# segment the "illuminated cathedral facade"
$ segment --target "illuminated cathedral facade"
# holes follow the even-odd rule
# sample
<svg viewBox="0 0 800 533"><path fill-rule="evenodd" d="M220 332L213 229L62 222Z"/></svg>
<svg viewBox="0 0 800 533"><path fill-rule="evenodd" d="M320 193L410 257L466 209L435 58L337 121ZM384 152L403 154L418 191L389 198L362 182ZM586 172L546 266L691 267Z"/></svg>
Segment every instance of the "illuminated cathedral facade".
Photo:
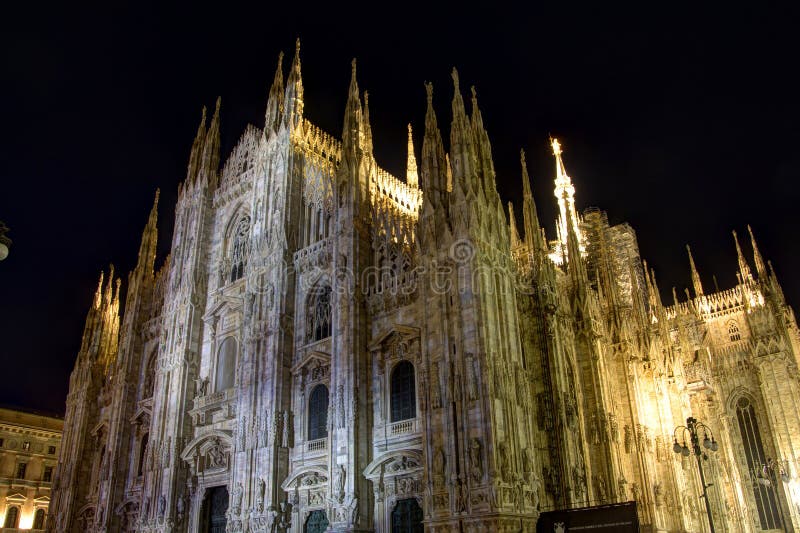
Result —
<svg viewBox="0 0 800 533"><path fill-rule="evenodd" d="M429 83L421 152L415 153L410 125L406 179L389 175L374 159L367 98L358 88L354 61L341 140L322 132L304 116L299 44L285 82L280 59L261 128L249 126L224 164L220 164L219 100L209 124L204 111L177 201L171 253L156 270L157 198L143 232L137 265L127 278L124 314L120 308L120 281L112 272L98 285L70 382L62 445L54 480L47 530L61 532L451 532L532 532L542 511L635 501L643 531L708 531L710 515L718 532L800 528L800 345L796 321L773 271L752 240L746 256L736 240L738 285L708 293L691 261L692 292L662 303L654 274L640 258L634 229L625 224L610 226L604 211L575 209L575 188L553 139L555 194L560 213L552 239L542 230L522 154L522 226L498 196L490 143L473 90L468 114L455 70L448 149L441 135ZM701 421L708 509L687 430L680 428L691 416Z"/></svg>

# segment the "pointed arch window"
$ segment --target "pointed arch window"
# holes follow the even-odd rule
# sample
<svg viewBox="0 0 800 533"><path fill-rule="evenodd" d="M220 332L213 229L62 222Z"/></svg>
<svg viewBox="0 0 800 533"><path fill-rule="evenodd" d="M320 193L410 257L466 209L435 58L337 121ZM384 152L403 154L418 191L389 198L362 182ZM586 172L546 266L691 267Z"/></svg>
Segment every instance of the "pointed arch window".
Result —
<svg viewBox="0 0 800 533"><path fill-rule="evenodd" d="M309 397L308 428L308 440L314 440L327 438L327 417L329 402L329 395L327 386L320 384L313 389Z"/></svg>
<svg viewBox="0 0 800 533"><path fill-rule="evenodd" d="M390 378L391 392L390 404L391 410L391 422L395 422L415 418L416 414L415 379L415 374L413 364L408 361L401 361L393 370Z"/></svg>
<svg viewBox="0 0 800 533"><path fill-rule="evenodd" d="M38 530L44 529L44 525L45 513L44 509L40 508L36 510L33 523L33 529L35 530L40 529Z"/></svg>
<svg viewBox="0 0 800 533"><path fill-rule="evenodd" d="M4 528L15 528L18 526L19 516L19 509L16 505L8 508L5 519L4 524Z"/></svg>
<svg viewBox="0 0 800 533"><path fill-rule="evenodd" d="M243 215L236 224L233 231L230 258L230 272L229 281L233 282L241 278L244 274L249 257L250 249L250 239L251 219L249 215Z"/></svg>
<svg viewBox="0 0 800 533"><path fill-rule="evenodd" d="M313 288L308 298L306 324L307 338L307 342L315 342L331 336L332 313L331 308L331 288L328 284Z"/></svg>
<svg viewBox="0 0 800 533"><path fill-rule="evenodd" d="M731 321L728 325L728 334L731 342L733 342L741 340L741 334L738 325L735 321Z"/></svg>
<svg viewBox="0 0 800 533"><path fill-rule="evenodd" d="M236 340L232 337L228 337L223 340L218 351L215 385L215 390L219 392L233 387L237 354L237 345Z"/></svg>
<svg viewBox="0 0 800 533"><path fill-rule="evenodd" d="M137 470L137 475L142 477L144 470L146 456L146 454L149 438L149 432L143 435L140 442L139 454L139 458Z"/></svg>
<svg viewBox="0 0 800 533"><path fill-rule="evenodd" d="M145 374L143 380L142 395L142 399L150 398L153 396L155 376L155 368L156 356L155 352L148 358L145 368Z"/></svg>
<svg viewBox="0 0 800 533"><path fill-rule="evenodd" d="M736 408L737 419L742 439L747 466L753 480L753 493L761 526L764 530L781 528L780 517L776 500L771 483L764 474L764 466L767 462L762 440L760 434L759 425L753 405L749 398L744 397L737 399Z"/></svg>

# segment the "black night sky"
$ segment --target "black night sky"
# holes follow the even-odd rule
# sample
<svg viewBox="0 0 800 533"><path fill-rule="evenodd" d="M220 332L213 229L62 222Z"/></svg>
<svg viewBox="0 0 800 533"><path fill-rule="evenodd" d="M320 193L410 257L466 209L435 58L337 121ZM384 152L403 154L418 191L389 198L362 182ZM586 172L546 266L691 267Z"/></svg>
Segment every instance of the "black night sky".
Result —
<svg viewBox="0 0 800 533"><path fill-rule="evenodd" d="M682 294L690 279L684 245L690 243L705 286L713 290L712 274L724 289L735 284L736 258L731 229L743 238L750 223L765 257L772 260L790 303L800 307L800 254L797 249L800 154L797 13L753 3L712 9L666 3L638 3L639 8L567 5L558 1L521 11L490 4L475 10L464 4L448 9L391 2L360 6L330 2L325 10L290 1L284 11L266 3L238 8L222 1L212 8L194 4L170 8L139 2L29 4L28 12L4 13L0 34L2 114L0 127L0 218L10 227L11 253L0 265L0 358L3 374L0 403L63 414L69 377L79 346L84 319L100 272L113 262L124 279L133 265L155 189L161 187L159 264L168 251L178 183L182 180L202 107L221 95L223 157L227 156L248 122L262 127L267 95L280 49L291 59L296 36L301 38L306 117L340 138L352 56L358 59L358 85L368 91L377 162L400 178L405 176L406 122L413 122L419 155L425 107L424 80L434 83L434 102L445 139L449 138L452 66L458 67L464 95L474 83L493 148L501 195L506 201L521 198L519 148L526 149L539 213L550 237L554 236L553 160L547 141L549 133L560 138L580 209L594 205L608 211L611 223L628 222L636 229L642 254L655 270L664 300L670 303L672 285Z"/></svg>

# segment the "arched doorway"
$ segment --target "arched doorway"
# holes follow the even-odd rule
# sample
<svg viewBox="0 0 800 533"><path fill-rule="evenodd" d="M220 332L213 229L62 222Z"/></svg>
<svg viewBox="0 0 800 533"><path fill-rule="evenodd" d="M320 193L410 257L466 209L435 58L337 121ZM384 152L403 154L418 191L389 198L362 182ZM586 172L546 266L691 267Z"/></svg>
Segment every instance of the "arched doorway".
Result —
<svg viewBox="0 0 800 533"><path fill-rule="evenodd" d="M423 512L415 498L410 498L397 501L391 516L391 533L423 533L424 529L422 524L423 516Z"/></svg>
<svg viewBox="0 0 800 533"><path fill-rule="evenodd" d="M227 487L223 486L220 486L211 488L207 491L205 500L203 504L203 511L201 517L201 522L200 531L204 533L225 533L226 529L226 513L228 509L229 499Z"/></svg>
<svg viewBox="0 0 800 533"><path fill-rule="evenodd" d="M324 511L322 510L314 510L309 514L304 527L304 533L321 533L327 530L329 522Z"/></svg>

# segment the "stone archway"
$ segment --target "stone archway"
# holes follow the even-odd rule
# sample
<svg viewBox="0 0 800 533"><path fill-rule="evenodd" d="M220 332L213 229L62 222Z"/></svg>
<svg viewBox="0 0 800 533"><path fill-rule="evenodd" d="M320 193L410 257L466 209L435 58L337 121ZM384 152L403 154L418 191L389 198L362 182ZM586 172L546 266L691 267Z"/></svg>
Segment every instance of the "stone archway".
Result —
<svg viewBox="0 0 800 533"><path fill-rule="evenodd" d="M309 513L305 523L303 533L322 533L327 530L329 523L325 511L321 510L314 510Z"/></svg>
<svg viewBox="0 0 800 533"><path fill-rule="evenodd" d="M226 486L216 486L208 489L203 504L199 531L202 533L225 533L227 520L226 518L229 502L229 498L228 491Z"/></svg>
<svg viewBox="0 0 800 533"><path fill-rule="evenodd" d="M406 499L398 500L391 515L391 533L423 533L424 529L422 522L423 518L423 512L415 497Z"/></svg>

